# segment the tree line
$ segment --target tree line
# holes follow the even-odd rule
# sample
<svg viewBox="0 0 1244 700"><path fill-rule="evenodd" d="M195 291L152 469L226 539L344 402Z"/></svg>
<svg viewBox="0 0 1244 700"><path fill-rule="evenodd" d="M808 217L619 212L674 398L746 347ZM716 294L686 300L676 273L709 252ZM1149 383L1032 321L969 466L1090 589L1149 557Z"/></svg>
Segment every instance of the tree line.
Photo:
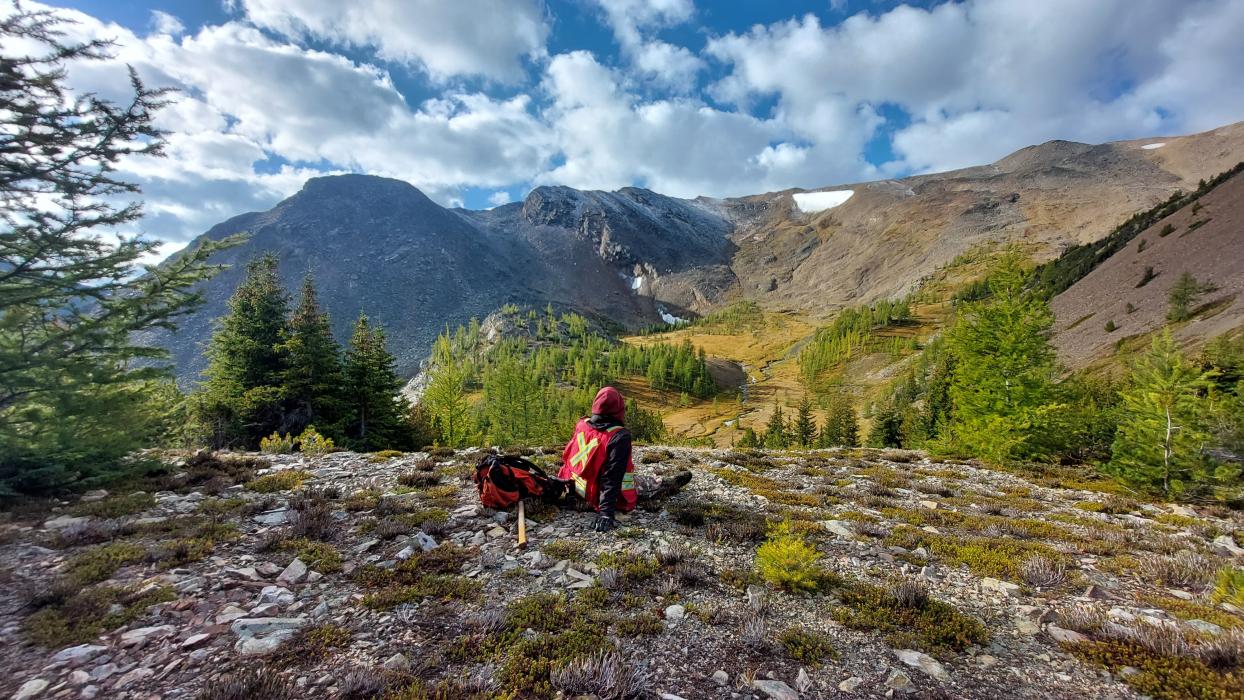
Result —
<svg viewBox="0 0 1244 700"><path fill-rule="evenodd" d="M1244 339L1216 338L1195 358L1179 349L1168 328L1155 336L1150 346L1118 377L1062 372L1050 342L1054 318L1041 285L1032 286L1033 273L1022 255L1012 250L1001 257L987 277L983 296L960 306L943 337L932 342L871 408L870 445L926 449L939 454L977 457L996 463L1035 462L1090 463L1138 490L1175 498L1238 498L1244 437ZM1189 291L1185 283L1172 290L1172 319L1185 317Z"/></svg>
<svg viewBox="0 0 1244 700"><path fill-rule="evenodd" d="M360 313L347 347L342 348L333 337L329 315L321 308L312 277L304 278L297 305L290 309L290 295L280 286L277 257L270 254L249 262L243 279L228 302L228 313L220 319L207 351L209 363L201 389L189 397L191 441L217 448L257 449L264 438L301 435L309 426L338 445L364 450L413 448L417 437L408 417L410 406L398 395L402 384L394 369L395 359L387 350L384 330Z"/></svg>
<svg viewBox="0 0 1244 700"><path fill-rule="evenodd" d="M426 387L421 400L421 413L438 440L453 447L475 441L505 445L550 443L565 439L578 418L586 414L598 388L624 378L644 378L653 389L703 399L717 393L703 351L696 351L688 341L677 345L663 343L641 346L622 344L594 330L583 316L573 313L556 314L550 306L543 315L510 307L501 309L502 320L517 329L514 334L486 347L480 337L478 321L441 334L434 345ZM627 424L637 440L658 441L665 433L659 416L628 400Z"/></svg>

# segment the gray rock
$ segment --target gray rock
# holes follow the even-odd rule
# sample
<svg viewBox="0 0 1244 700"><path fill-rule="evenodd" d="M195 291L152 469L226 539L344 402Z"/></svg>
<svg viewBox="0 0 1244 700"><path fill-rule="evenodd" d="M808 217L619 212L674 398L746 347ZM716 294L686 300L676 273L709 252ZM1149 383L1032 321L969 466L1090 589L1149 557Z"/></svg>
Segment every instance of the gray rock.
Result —
<svg viewBox="0 0 1244 700"><path fill-rule="evenodd" d="M256 605L263 605L267 604L274 605L283 606L292 604L296 598L293 592L284 587L276 586L267 586L262 589Z"/></svg>
<svg viewBox="0 0 1244 700"><path fill-rule="evenodd" d="M1244 548L1239 547L1235 542L1233 536L1224 534L1217 537L1213 540L1214 546L1222 552L1232 556L1239 556L1244 555Z"/></svg>
<svg viewBox="0 0 1244 700"><path fill-rule="evenodd" d="M920 669L928 675L940 681L947 681L951 678L942 665L927 654L915 650L903 649L894 651L899 660L908 665Z"/></svg>
<svg viewBox="0 0 1244 700"><path fill-rule="evenodd" d="M65 664L71 667L75 667L87 662L102 653L107 651L107 647L98 645L84 644L61 650L52 657L52 663Z"/></svg>
<svg viewBox="0 0 1244 700"><path fill-rule="evenodd" d="M982 589L997 592L1009 597L1015 597L1019 595L1020 591L1020 587L1016 584L989 577L981 578L980 584Z"/></svg>
<svg viewBox="0 0 1244 700"><path fill-rule="evenodd" d="M180 644L180 648L184 650L192 650L202 646L211 640L212 635L205 633L199 633L191 636L186 639Z"/></svg>
<svg viewBox="0 0 1244 700"><path fill-rule="evenodd" d="M414 537L415 542L423 552L429 552L435 549L439 546L436 540L431 536L423 532L417 532Z"/></svg>
<svg viewBox="0 0 1244 700"><path fill-rule="evenodd" d="M262 618L255 618L239 619L232 623L231 628L232 632L240 637L254 637L282 631L294 631L305 625L307 621L305 618L287 618L266 617Z"/></svg>
<svg viewBox="0 0 1244 700"><path fill-rule="evenodd" d="M13 697L13 700L32 700L40 696L49 685L49 681L38 678L26 681L18 690Z"/></svg>
<svg viewBox="0 0 1244 700"><path fill-rule="evenodd" d="M400 653L395 653L384 661L382 666L387 669L397 671L407 670L410 666L410 661L406 656Z"/></svg>
<svg viewBox="0 0 1244 700"><path fill-rule="evenodd" d="M1203 633L1215 636L1219 635L1223 633L1223 628L1213 623L1199 619L1190 619L1185 621L1185 624Z"/></svg>
<svg viewBox="0 0 1244 700"><path fill-rule="evenodd" d="M237 619L245 617L248 613L234 605L231 604L226 606L216 614L215 621L218 624L227 624L232 622Z"/></svg>
<svg viewBox="0 0 1244 700"><path fill-rule="evenodd" d="M281 573L277 578L277 581L286 584L296 584L302 581L306 577L308 570L306 565L299 559L295 558Z"/></svg>
<svg viewBox="0 0 1244 700"><path fill-rule="evenodd" d="M711 679L719 686L724 686L728 684L730 679L727 672L719 669L712 674Z"/></svg>
<svg viewBox="0 0 1244 700"><path fill-rule="evenodd" d="M253 516L253 520L259 524L271 526L277 525L281 525L287 522L289 515L287 509L280 509L269 511Z"/></svg>
<svg viewBox="0 0 1244 700"><path fill-rule="evenodd" d="M799 694L787 684L777 680L760 679L753 681L753 688L759 691L772 700L799 700Z"/></svg>
<svg viewBox="0 0 1244 700"><path fill-rule="evenodd" d="M103 489L89 490L81 495L80 501L84 503L88 503L100 501L109 496L109 492Z"/></svg>
<svg viewBox="0 0 1244 700"><path fill-rule="evenodd" d="M413 546L407 546L397 553L396 556L397 559L403 561L410 559L414 555L416 551Z"/></svg>
<svg viewBox="0 0 1244 700"><path fill-rule="evenodd" d="M57 530L73 526L83 525L92 519L89 517L75 517L67 515L63 515L43 522L43 528L50 530Z"/></svg>
<svg viewBox="0 0 1244 700"><path fill-rule="evenodd" d="M885 682L886 687L890 688L899 693L910 693L915 691L916 687L906 673L900 669L893 669Z"/></svg>
<svg viewBox="0 0 1244 700"><path fill-rule="evenodd" d="M1087 637L1075 631L1059 627L1055 625L1049 625L1046 630L1050 637L1056 641L1062 643L1078 643L1087 641Z"/></svg>
<svg viewBox="0 0 1244 700"><path fill-rule="evenodd" d="M681 605L675 604L667 607L664 612L665 618L667 621L675 623L682 621L685 617L685 608Z"/></svg>
<svg viewBox="0 0 1244 700"><path fill-rule="evenodd" d="M120 640L122 646L139 646L144 644L151 639L157 639L171 636L177 629L170 625L160 625L134 629L124 632L121 636Z"/></svg>
<svg viewBox="0 0 1244 700"><path fill-rule="evenodd" d="M838 684L838 689L843 692L848 693L854 693L864 681L864 680L856 675L844 680Z"/></svg>
<svg viewBox="0 0 1244 700"><path fill-rule="evenodd" d="M83 685L89 682L90 678L89 674L79 669L71 672L67 677L67 681L70 685L77 686Z"/></svg>
<svg viewBox="0 0 1244 700"><path fill-rule="evenodd" d="M850 538L856 534L849 524L843 521L834 520L821 521L823 526L832 533L840 537Z"/></svg>

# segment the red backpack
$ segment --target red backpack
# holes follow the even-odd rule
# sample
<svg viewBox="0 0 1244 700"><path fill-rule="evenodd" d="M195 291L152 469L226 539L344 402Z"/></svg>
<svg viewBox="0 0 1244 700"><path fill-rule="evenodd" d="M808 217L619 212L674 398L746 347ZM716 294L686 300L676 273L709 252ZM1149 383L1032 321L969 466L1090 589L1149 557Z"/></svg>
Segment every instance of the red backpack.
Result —
<svg viewBox="0 0 1244 700"><path fill-rule="evenodd" d="M516 504L519 500L531 497L540 497L544 502L556 503L562 500L569 491L569 482L547 476L537 465L521 457L492 455L484 456L477 465L473 478L478 490L481 502L486 507L497 510L504 510Z"/></svg>

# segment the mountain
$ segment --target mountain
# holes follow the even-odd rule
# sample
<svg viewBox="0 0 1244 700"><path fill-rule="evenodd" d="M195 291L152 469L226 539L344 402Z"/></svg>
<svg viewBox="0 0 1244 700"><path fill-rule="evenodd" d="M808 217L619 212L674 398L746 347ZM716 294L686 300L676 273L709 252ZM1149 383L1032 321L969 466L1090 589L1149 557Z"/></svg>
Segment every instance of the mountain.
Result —
<svg viewBox="0 0 1244 700"><path fill-rule="evenodd" d="M230 268L203 286L206 305L185 320L178 332L155 338L172 351L180 380L193 383L205 365L202 349L249 259L269 251L279 255L281 275L292 289L306 272L313 274L341 339L359 311L386 325L401 373L414 374L438 331L487 314L507 303L540 307L551 304L629 329L707 311L743 297L766 307L824 317L840 307L900 295L964 252L984 243L1021 241L1039 258L1052 258L1068 246L1101 238L1121 220L1244 160L1244 122L1197 135L1093 145L1055 141L1021 150L993 164L955 171L808 191L793 190L729 199L676 199L635 187L608 192L539 186L521 201L484 211L443 208L406 182L364 175L321 176L267 212L242 214L214 227L201 238L216 239L246 231L248 241L215 257Z"/></svg>
<svg viewBox="0 0 1244 700"><path fill-rule="evenodd" d="M1203 196L1152 222L1081 279L1053 299L1051 306L1056 316L1054 342L1062 362L1076 369L1113 354L1117 345L1125 345L1130 338L1148 335L1167 324L1171 290L1184 273L1191 273L1206 289L1190 307L1191 317L1173 325L1174 337L1184 341L1215 337L1244 326L1244 307L1234 302L1244 290L1244 174L1238 172Z"/></svg>

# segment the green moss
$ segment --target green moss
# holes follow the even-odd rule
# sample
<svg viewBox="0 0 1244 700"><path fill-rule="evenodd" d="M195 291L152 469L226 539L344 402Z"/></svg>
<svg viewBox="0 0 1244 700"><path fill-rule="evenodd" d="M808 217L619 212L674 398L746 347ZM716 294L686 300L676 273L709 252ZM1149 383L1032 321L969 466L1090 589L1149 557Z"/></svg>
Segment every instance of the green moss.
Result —
<svg viewBox="0 0 1244 700"><path fill-rule="evenodd" d="M343 567L341 554L335 547L330 544L305 538L294 539L282 541L277 547L283 551L293 552L295 557L303 562L309 569L326 574L341 571Z"/></svg>
<svg viewBox="0 0 1244 700"><path fill-rule="evenodd" d="M236 513L245 507L248 503L247 499L239 497L233 497L231 498L215 498L202 501L197 508L197 512L208 517L218 518L228 516Z"/></svg>
<svg viewBox="0 0 1244 700"><path fill-rule="evenodd" d="M454 600L472 602L481 600L481 583L461 576L447 575L432 575L423 577L411 584L390 586L365 597L362 604L374 609L386 609L402 604L419 602L429 598L447 601Z"/></svg>
<svg viewBox="0 0 1244 700"><path fill-rule="evenodd" d="M79 585L85 585L108 579L121 567L142 561L146 558L147 551L137 544L126 542L115 542L92 548L70 559L65 566L65 573L69 580Z"/></svg>
<svg viewBox="0 0 1244 700"><path fill-rule="evenodd" d="M246 484L246 489L260 493L272 493L295 490L311 477L309 472L298 470L286 470L284 471L276 472L254 479Z"/></svg>
<svg viewBox="0 0 1244 700"><path fill-rule="evenodd" d="M1214 602L1227 602L1239 607L1244 607L1244 568L1228 566L1219 570L1216 576L1213 597Z"/></svg>
<svg viewBox="0 0 1244 700"><path fill-rule="evenodd" d="M214 548L214 542L211 538L193 537L191 538L180 538L159 543L147 553L148 558L155 560L163 568L173 568L201 560L210 554Z"/></svg>
<svg viewBox="0 0 1244 700"><path fill-rule="evenodd" d="M819 633L798 628L789 628L780 635L778 640L787 655L791 658L814 667L827 658L837 658L838 654L827 636Z"/></svg>
<svg viewBox="0 0 1244 700"><path fill-rule="evenodd" d="M1220 609L1191 601L1187 601L1169 596L1154 594L1145 594L1140 597L1146 605L1162 609L1183 620L1198 619L1213 623L1227 629L1231 628L1244 627L1244 619Z"/></svg>
<svg viewBox="0 0 1244 700"><path fill-rule="evenodd" d="M384 462L396 458L402 457L406 453L396 450L384 450L369 454L368 457L369 461L376 463Z"/></svg>
<svg viewBox="0 0 1244 700"><path fill-rule="evenodd" d="M1046 544L1001 537L972 537L934 534L908 527L897 528L883 541L888 545L913 549L922 546L932 553L953 563L966 565L976 575L1022 581L1019 570L1021 563L1034 555L1041 555L1056 561L1064 561L1065 557Z"/></svg>
<svg viewBox="0 0 1244 700"><path fill-rule="evenodd" d="M117 518L137 513L154 507L156 503L154 496L144 492L136 492L126 495L111 496L98 501L80 504L73 509L73 514L79 516L88 516L108 519Z"/></svg>
<svg viewBox="0 0 1244 700"><path fill-rule="evenodd" d="M342 500L342 506L345 510L353 512L372 510L378 506L381 498L381 493L377 490L362 490L351 494Z"/></svg>
<svg viewBox="0 0 1244 700"><path fill-rule="evenodd" d="M541 550L545 555L553 559L558 560L566 559L573 561L580 561L585 554L587 547L586 543L567 540L559 540L544 545Z"/></svg>
<svg viewBox="0 0 1244 700"><path fill-rule="evenodd" d="M614 631L621 637L650 636L660 634L665 628L661 618L650 612L643 612L632 616L619 619L614 623Z"/></svg>
<svg viewBox="0 0 1244 700"><path fill-rule="evenodd" d="M176 599L171 588L161 587L139 593L129 589L99 586L82 590L64 599L43 607L26 618L22 624L27 637L35 644L51 649L94 641L102 634L128 624L143 615L149 606Z"/></svg>
<svg viewBox="0 0 1244 700"><path fill-rule="evenodd" d="M346 628L332 624L324 624L299 630L294 636L281 645L273 661L283 665L306 665L320 662L332 655L333 650L348 646L352 638L351 632Z"/></svg>
<svg viewBox="0 0 1244 700"><path fill-rule="evenodd" d="M622 575L625 585L633 585L644 582L656 575L660 568L655 558L623 551L603 554L597 558L596 563L602 568L614 568Z"/></svg>
<svg viewBox="0 0 1244 700"><path fill-rule="evenodd" d="M897 648L912 648L943 656L963 651L969 646L986 644L989 635L984 626L972 617L962 614L946 603L930 599L918 607L903 605L883 588L863 583L846 584L839 594L842 605L833 609L832 617L840 623L853 629L876 630L886 634L888 643Z"/></svg>
<svg viewBox="0 0 1244 700"><path fill-rule="evenodd" d="M1244 697L1244 678L1238 673L1218 673L1200 661L1189 657L1160 655L1133 643L1118 641L1091 641L1064 646L1069 652L1084 660L1104 667L1116 673L1127 666L1139 671L1122 677L1123 681L1140 693L1159 700L1229 700Z"/></svg>
<svg viewBox="0 0 1244 700"><path fill-rule="evenodd" d="M519 639L509 650L497 676L503 689L519 697L552 698L556 693L551 684L551 674L572 660L613 648L597 629L578 623L572 629L552 634L541 634L531 639Z"/></svg>

